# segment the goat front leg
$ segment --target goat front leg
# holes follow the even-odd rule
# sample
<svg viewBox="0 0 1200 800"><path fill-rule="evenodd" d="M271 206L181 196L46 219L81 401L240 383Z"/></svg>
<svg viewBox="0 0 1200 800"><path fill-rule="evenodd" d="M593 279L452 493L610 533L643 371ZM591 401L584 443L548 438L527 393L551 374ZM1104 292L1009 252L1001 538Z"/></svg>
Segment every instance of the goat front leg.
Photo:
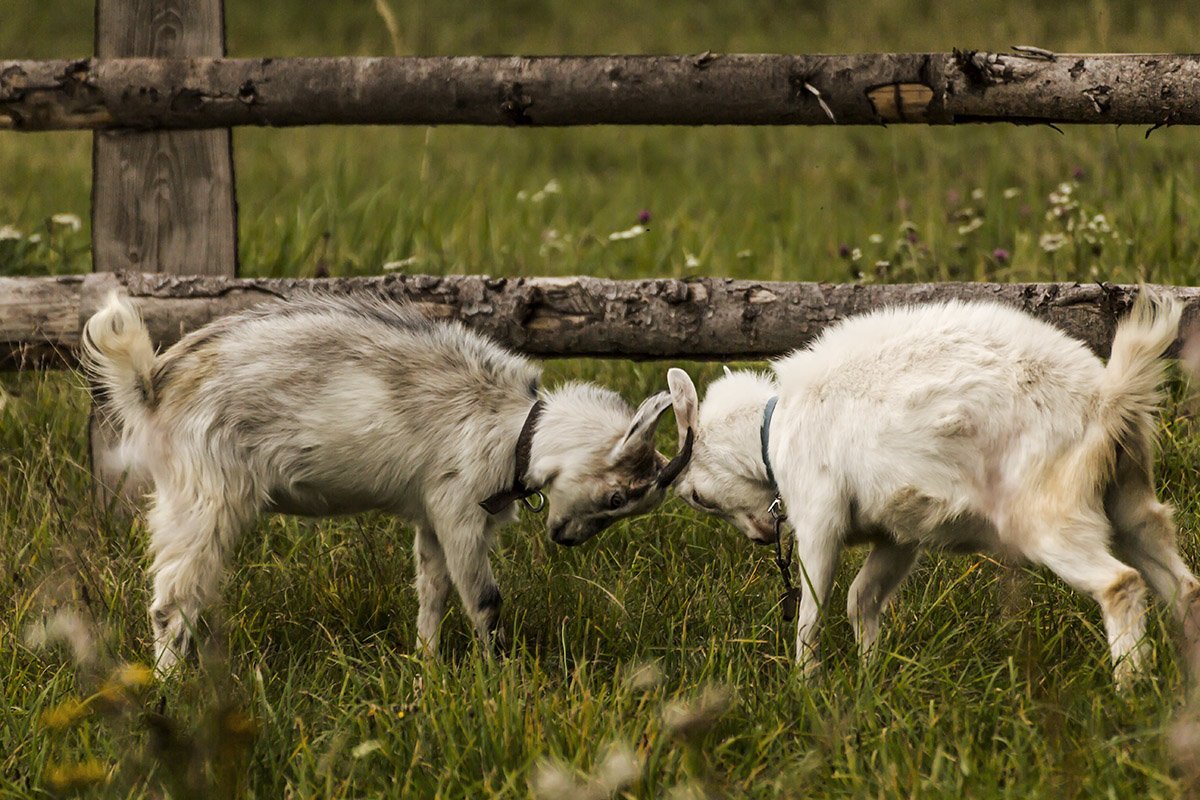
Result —
<svg viewBox="0 0 1200 800"><path fill-rule="evenodd" d="M427 526L418 526L414 539L414 554L416 570L416 587L419 605L417 620L417 649L427 658L436 658L441 626L445 616L446 602L451 584L444 553L433 530Z"/></svg>
<svg viewBox="0 0 1200 800"><path fill-rule="evenodd" d="M489 560L490 540L488 525L480 508L479 513L449 514L433 515L434 532L441 547L449 576L459 595L466 613L471 622L480 641L492 652L500 652L506 648L506 639L500 623L500 611L502 597Z"/></svg>
<svg viewBox="0 0 1200 800"><path fill-rule="evenodd" d="M873 650L879 634L881 614L898 586L910 572L917 558L918 550L914 545L887 543L876 546L868 555L849 590L847 600L847 613L854 630L860 657L865 659Z"/></svg>
<svg viewBox="0 0 1200 800"><path fill-rule="evenodd" d="M827 600L842 545L839 528L833 521L836 517L819 506L811 506L797 519L792 514L796 540L796 556L799 564L801 596L797 617L796 662L805 674L810 674L817 664L815 640L821 614Z"/></svg>

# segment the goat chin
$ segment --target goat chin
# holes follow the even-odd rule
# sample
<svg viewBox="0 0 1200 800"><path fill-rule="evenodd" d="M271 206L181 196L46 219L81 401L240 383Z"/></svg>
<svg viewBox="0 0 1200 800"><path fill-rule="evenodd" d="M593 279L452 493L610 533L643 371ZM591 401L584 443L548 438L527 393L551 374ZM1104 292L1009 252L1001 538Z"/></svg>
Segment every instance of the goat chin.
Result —
<svg viewBox="0 0 1200 800"><path fill-rule="evenodd" d="M533 364L458 324L430 321L411 306L361 297L314 296L254 309L217 320L185 337L162 354L155 355L146 326L130 302L114 295L85 325L85 366L123 428L121 449L154 484L148 515L154 591L151 613L159 669L166 672L189 647L189 631L202 609L213 602L232 546L261 512L281 511L320 516L374 509L396 514L415 526L418 647L434 652L450 586L455 586L479 637L490 645L498 641L501 595L487 556L496 525L513 520L512 506L490 516L479 502L516 483L546 490L551 516L593 534L612 520L649 510L663 492L637 494L635 488L653 484L667 460L652 447L658 420L671 403L665 391L650 397L635 411L613 391L580 382L541 392L542 406L530 435L525 473L517 476L517 440L538 395L539 371Z"/></svg>
<svg viewBox="0 0 1200 800"><path fill-rule="evenodd" d="M1200 586L1178 553L1171 510L1157 501L1153 483L1156 414L1165 351L1176 337L1182 307L1143 288L1130 315L1118 325L1107 367L1078 341L1020 311L1000 305L956 302L888 309L847 320L828 329L814 344L774 363L774 378L735 373L714 383L695 417L699 444L679 484L728 514L754 484L759 498L767 488L759 435L764 396L778 393L767 450L796 540L807 587L798 614L797 660L811 665L820 608L825 604L841 549L852 542L870 542L873 547L851 588L847 608L865 654L875 645L881 612L923 549L982 550L1043 565L1100 604L1117 681L1124 681L1141 666L1144 599L1147 584L1184 619ZM689 381L669 373L677 415L695 407Z"/></svg>

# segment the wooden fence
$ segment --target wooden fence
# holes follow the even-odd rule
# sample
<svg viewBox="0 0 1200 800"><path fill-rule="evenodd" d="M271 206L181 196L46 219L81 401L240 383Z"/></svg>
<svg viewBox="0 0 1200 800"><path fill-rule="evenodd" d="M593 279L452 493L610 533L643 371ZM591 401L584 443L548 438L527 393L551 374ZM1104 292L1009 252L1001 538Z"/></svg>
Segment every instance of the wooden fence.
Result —
<svg viewBox="0 0 1200 800"><path fill-rule="evenodd" d="M872 285L750 281L720 278L611 280L584 277L496 279L484 276L392 275L368 278L310 279L250 279L134 273L99 273L48 278L0 278L0 368L71 365L79 342L82 325L112 290L136 297L155 341L166 345L215 317L272 299L284 299L319 284L332 293L363 291L417 303L432 318L456 318L513 348L542 357L601 357L747 360L768 358L802 346L835 319L890 304L951 298L992 299L1014 305L1051 322L1106 355L1117 319L1130 306L1133 287L1104 284L1027 283L1023 284L955 283ZM1189 304L1184 331L1200 309L1200 288L1163 287Z"/></svg>
<svg viewBox="0 0 1200 800"><path fill-rule="evenodd" d="M986 122L1171 125L1200 123L1200 55L1063 55L1027 47L1008 53L966 52L914 54L537 57L225 59L222 0L97 0L95 59L0 62L0 128L29 132L70 128L94 128L92 227L95 278L0 278L0 367L66 364L99 288L116 288L143 298L161 342L220 313L262 297L285 296L302 284L295 281L237 281L237 214L230 125L393 124L564 125L605 124L946 124ZM899 299L943 297L1003 297L1064 326L1103 351L1128 294L1122 287L960 284L883 287L826 286L703 279L687 281L398 277L334 281L336 289L368 288L424 302L432 314L462 318L515 348L537 354L740 359L768 357L802 344L835 317ZM213 282L170 275L210 276Z"/></svg>

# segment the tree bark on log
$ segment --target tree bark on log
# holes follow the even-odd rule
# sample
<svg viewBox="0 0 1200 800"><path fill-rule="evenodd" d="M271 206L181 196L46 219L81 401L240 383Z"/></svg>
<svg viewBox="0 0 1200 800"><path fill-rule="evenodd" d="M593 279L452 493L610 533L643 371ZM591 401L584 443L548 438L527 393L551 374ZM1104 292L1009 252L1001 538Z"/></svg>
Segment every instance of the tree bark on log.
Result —
<svg viewBox="0 0 1200 800"><path fill-rule="evenodd" d="M860 285L750 281L716 278L615 281L592 278L491 278L484 276L391 275L380 277L313 280L295 279L244 279L129 273L58 277L0 278L0 369L74 365L83 323L113 290L136 300L160 348L217 317L261 303L281 300L307 292L360 293L413 302L432 318L457 320L515 350L538 357L615 357L635 359L754 360L776 357L811 341L824 327L841 318L890 305L951 299L992 300L1022 308L1079 339L1106 356L1118 318L1129 308L1135 287L1106 284L1019 284L947 283ZM1187 331L1200 313L1200 288L1162 287L1189 305L1182 328Z"/></svg>
<svg viewBox="0 0 1200 800"><path fill-rule="evenodd" d="M0 127L26 131L81 128L221 128L239 125L388 124L438 125L739 124L789 125L1000 122L1170 125L1200 123L1200 56L1165 54L1054 54L1029 47L1008 54L958 50L952 53L814 55L567 56L232 59L221 58L0 61Z"/></svg>

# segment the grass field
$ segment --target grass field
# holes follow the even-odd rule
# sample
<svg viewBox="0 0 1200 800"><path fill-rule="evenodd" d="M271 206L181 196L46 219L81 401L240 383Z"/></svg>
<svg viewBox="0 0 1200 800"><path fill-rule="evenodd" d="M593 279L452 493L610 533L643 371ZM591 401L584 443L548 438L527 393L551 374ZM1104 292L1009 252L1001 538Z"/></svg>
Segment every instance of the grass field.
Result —
<svg viewBox="0 0 1200 800"><path fill-rule="evenodd" d="M1177 797L1184 788L1172 765L1169 729L1183 698L1172 628L1154 607L1149 633L1158 657L1148 676L1123 695L1114 689L1096 607L1044 572L1000 567L983 556L927 559L899 594L874 663L858 663L842 605L861 552L842 566L823 637L824 667L807 683L790 669L792 629L778 618L779 579L766 552L677 502L609 530L581 549L557 548L532 514L505 532L495 557L514 654L498 663L480 657L456 608L447 619L443 664L424 664L411 657L415 611L409 530L382 516L328 521L267 518L242 542L214 626L207 666L167 685L142 686L147 644L144 530L107 514L90 499L85 463L86 396L76 375L0 374L0 798L63 792L116 797L526 797L536 785L552 797L587 797L622 778L626 797ZM1194 283L1200 280L1199 171L1194 130L992 127L945 129L614 129L544 130L324 128L235 132L242 267L244 275L372 274L397 261L413 272L634 277L696 274L845 281L1078 279ZM1192 2L1114 1L936 3L920 0L706 3L505 0L498 2L391 3L399 26L393 38L370 0L228 2L230 55L904 51L1033 44L1061 51L1193 51L1200 31ZM90 135L0 133L0 275L87 271ZM91 51L91 5L81 0L0 0L0 58L84 56ZM1161 493L1177 507L1186 559L1200 565L1199 434L1178 388L1164 413ZM665 387L666 363L551 362L546 383L586 376L619 388L631 401ZM72 621L79 650L34 647L28 631L49 620ZM613 242L645 210L652 216L646 234ZM701 386L720 368L690 364Z"/></svg>

